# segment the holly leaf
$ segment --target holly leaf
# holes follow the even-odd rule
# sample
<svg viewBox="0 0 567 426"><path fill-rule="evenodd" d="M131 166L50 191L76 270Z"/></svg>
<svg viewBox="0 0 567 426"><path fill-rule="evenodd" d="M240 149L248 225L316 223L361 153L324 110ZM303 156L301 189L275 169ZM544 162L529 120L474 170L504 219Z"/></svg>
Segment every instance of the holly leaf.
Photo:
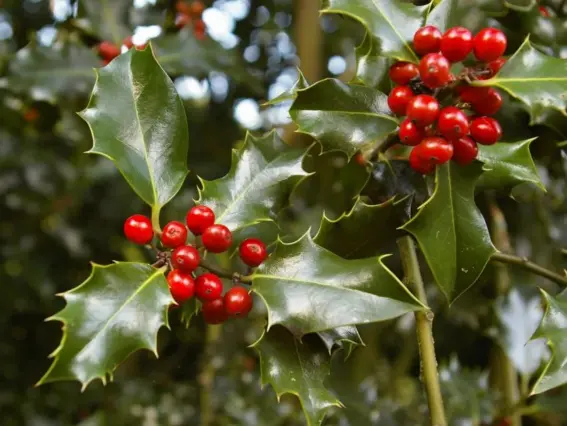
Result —
<svg viewBox="0 0 567 426"><path fill-rule="evenodd" d="M544 315L538 328L534 334L533 338L545 338L551 350L552 356L534 385L532 390L531 395L538 394L565 384L567 379L567 291L564 291L556 297L553 297L543 290L540 290L545 301L546 307Z"/></svg>
<svg viewBox="0 0 567 426"><path fill-rule="evenodd" d="M129 11L132 6L132 0L85 0L80 2L81 10L86 16L93 32L102 40L110 41L119 46L122 45L123 40L132 33L126 24Z"/></svg>
<svg viewBox="0 0 567 426"><path fill-rule="evenodd" d="M224 72L237 82L246 84L258 93L263 93L262 81L251 73L242 59L241 53L236 49L226 49L213 39L209 38L202 40L196 38L191 28L186 28L174 34L167 34L154 40L153 44L158 60L169 75L191 75L199 77L205 77L212 71Z"/></svg>
<svg viewBox="0 0 567 426"><path fill-rule="evenodd" d="M356 75L352 82L362 84L379 90L388 94L392 87L392 83L389 77L389 71L392 59L382 56L379 47L379 43L367 32L361 44L356 48L357 66Z"/></svg>
<svg viewBox="0 0 567 426"><path fill-rule="evenodd" d="M264 107L268 106L277 105L289 101L293 101L297 96L297 92L298 90L307 88L310 85L300 69L298 67L297 71L298 75L298 79L295 83L289 90L285 91L272 99L262 104Z"/></svg>
<svg viewBox="0 0 567 426"><path fill-rule="evenodd" d="M46 374L39 380L38 385L55 381L76 379L81 382L83 390L94 380L98 378L106 385L107 375L112 379L113 372L121 362L133 352L140 349L149 349L157 356L157 333L162 326L168 327L168 306L173 303L164 274L164 269L156 269L145 263L122 262L104 266L93 264L91 275L79 286L61 295L67 303L64 309L48 319L62 322L64 335L59 346L50 356L55 358Z"/></svg>
<svg viewBox="0 0 567 426"><path fill-rule="evenodd" d="M179 308L180 310L180 321L186 328L190 328L191 321L195 315L197 315L200 310L200 303L198 303L196 298L191 298L191 299L182 304Z"/></svg>
<svg viewBox="0 0 567 426"><path fill-rule="evenodd" d="M536 138L530 139L513 143L507 143L503 142L489 146L479 145L479 153L477 158L484 163L483 168L484 172L480 178L478 184L479 187L500 189L505 188L511 188L523 182L529 182L534 184L545 191L545 188L539 177L537 170L530 152L530 145Z"/></svg>
<svg viewBox="0 0 567 426"><path fill-rule="evenodd" d="M402 225L401 221L404 216L405 200L395 202L393 198L381 204L375 205L369 205L358 198L354 206L349 212L344 214L336 220L332 220L324 216L317 234L314 239L317 244L346 259L361 259L385 253L395 246L395 240L401 235L396 227Z"/></svg>
<svg viewBox="0 0 567 426"><path fill-rule="evenodd" d="M72 95L79 95L88 93L94 81L93 68L100 66L100 60L96 56L93 51L80 44L70 41L64 44L58 43L51 47L38 45L34 42L19 50L14 59L9 62L9 73L7 79L7 85L12 91L30 93L35 98L53 100L58 97L68 98Z"/></svg>
<svg viewBox="0 0 567 426"><path fill-rule="evenodd" d="M541 123L547 109L554 109L560 111L565 117L567 105L567 60L557 58L543 54L532 46L528 37L524 42L516 52L510 58L495 77L487 80L479 80L472 83L477 86L492 86L504 90L524 103L531 117L531 124Z"/></svg>
<svg viewBox="0 0 567 426"><path fill-rule="evenodd" d="M496 337L508 357L519 372L529 376L536 371L547 354L545 343L541 339L535 340L529 340L537 328L543 314L539 298L524 299L518 290L514 288L503 298L496 303L495 309L500 325L500 332Z"/></svg>
<svg viewBox="0 0 567 426"><path fill-rule="evenodd" d="M298 127L298 132L307 134L318 140L323 145L323 151L339 150L345 152L350 157L359 151L363 150L384 138L397 129L398 125L396 118L392 116L387 103L387 96L375 89L353 84L346 84L336 79L325 79L297 92L297 97L290 109L290 115Z"/></svg>
<svg viewBox="0 0 567 426"><path fill-rule="evenodd" d="M473 2L465 2L457 0L440 0L432 9L428 15L426 21L427 25L431 25L436 26L442 33L450 28L463 25L466 21L466 27L473 32L475 32L488 25L488 20L487 11L491 14L505 14L507 11L503 3L498 0L481 0ZM432 6L436 2L431 2Z"/></svg>
<svg viewBox="0 0 567 426"><path fill-rule="evenodd" d="M112 160L130 185L140 198L158 212L179 191L187 174L188 130L185 110L171 80L157 62L150 47L142 51L132 49L116 58L110 65L97 71L97 81L87 108L79 114L88 123L94 140L93 146L88 153L99 154Z"/></svg>
<svg viewBox="0 0 567 426"><path fill-rule="evenodd" d="M381 53L386 56L396 59L418 63L418 58L410 45L416 30L422 26L428 6L417 7L410 3L397 0L324 0L321 13L332 13L345 14L362 23L379 43Z"/></svg>
<svg viewBox="0 0 567 426"><path fill-rule="evenodd" d="M225 225L234 232L239 231L263 221L273 221L279 210L283 208L293 187L303 178L309 174L302 169L302 162L308 149L297 149L287 146L279 137L276 132L272 131L264 136L258 138L248 134L242 148L238 150L233 150L233 157L232 166L227 175L222 178L211 181L201 180L202 187L199 191L199 198L197 202L209 206L215 213L217 222Z"/></svg>
<svg viewBox="0 0 567 426"><path fill-rule="evenodd" d="M356 326L345 326L323 331L317 333L325 345L330 355L332 354L334 348L338 347L346 350L346 357L348 357L356 346L364 345L364 344Z"/></svg>
<svg viewBox="0 0 567 426"><path fill-rule="evenodd" d="M409 312L419 310L424 308L402 283L382 262L383 257L375 257L364 259L346 260L315 244L307 232L303 237L294 243L288 244L278 241L275 251L252 275L253 283L252 289L262 298L268 309L268 329L274 325L281 324L299 336L309 333L327 330L338 327L388 320Z"/></svg>
<svg viewBox="0 0 567 426"><path fill-rule="evenodd" d="M505 0L504 2L506 6L510 8L510 9L517 10L521 12L526 12L531 10L536 4L536 0Z"/></svg>
<svg viewBox="0 0 567 426"><path fill-rule="evenodd" d="M301 342L283 327L273 327L260 338L253 346L258 353L260 358L261 381L263 385L270 384L279 398L284 394L292 394L298 397L306 417L307 425L311 426L320 425L324 419L326 412L332 407L342 407L340 401L325 387L324 383L330 373L330 356L321 340L315 335L304 336Z"/></svg>
<svg viewBox="0 0 567 426"><path fill-rule="evenodd" d="M456 299L476 281L484 269L495 249L491 242L486 223L474 200L474 191L475 185L482 172L482 165L476 162L466 167L462 167L450 162L437 168L434 193L419 209L417 214L402 227L416 238L430 268L437 284L449 301Z"/></svg>

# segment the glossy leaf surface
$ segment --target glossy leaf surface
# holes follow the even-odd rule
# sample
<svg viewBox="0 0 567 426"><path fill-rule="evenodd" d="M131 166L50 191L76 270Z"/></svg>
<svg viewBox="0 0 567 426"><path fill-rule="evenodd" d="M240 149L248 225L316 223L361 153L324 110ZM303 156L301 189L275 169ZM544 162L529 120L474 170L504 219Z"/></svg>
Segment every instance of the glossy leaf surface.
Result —
<svg viewBox="0 0 567 426"><path fill-rule="evenodd" d="M567 60L545 55L533 47L528 38L510 58L495 77L487 80L477 81L473 84L480 86L493 86L504 90L524 103L530 114L532 122L538 123L545 115L546 109L554 109L562 111L564 115L567 107Z"/></svg>
<svg viewBox="0 0 567 426"><path fill-rule="evenodd" d="M513 143L502 142L489 146L479 145L479 149L478 160L484 163L484 172L480 178L478 185L479 187L499 189L506 188L511 188L516 185L525 182L533 183L543 189L545 189L540 179L530 151L530 146L534 139L530 139Z"/></svg>
<svg viewBox="0 0 567 426"><path fill-rule="evenodd" d="M203 181L198 202L211 208L215 213L217 223L222 223L234 232L248 227L263 221L273 221L278 211L285 205L289 193L297 182L308 174L302 167L302 162L307 150L292 148L286 145L279 137L275 131L264 136L257 138L248 133L244 146L240 149L233 151L233 157L232 166L228 174L222 178L212 181Z"/></svg>
<svg viewBox="0 0 567 426"><path fill-rule="evenodd" d="M565 384L567 380L567 293L565 291L556 297L553 297L541 289L541 291L546 304L546 309L543 318L533 338L545 338L551 350L552 354L551 358L533 387L532 394L538 394Z"/></svg>
<svg viewBox="0 0 567 426"><path fill-rule="evenodd" d="M142 51L132 49L116 58L110 65L97 71L98 79L88 106L81 114L90 127L93 136L94 144L89 152L102 155L112 160L130 185L142 200L158 210L170 200L177 193L184 181L187 174L188 131L185 110L171 80L159 65L149 47Z"/></svg>
<svg viewBox="0 0 567 426"><path fill-rule="evenodd" d="M368 33L366 33L364 40L356 49L357 63L356 75L353 82L362 84L366 86L375 88L385 93L389 93L393 85L389 77L389 69L392 62L390 58L385 57L380 54L379 43Z"/></svg>
<svg viewBox="0 0 567 426"><path fill-rule="evenodd" d="M396 59L414 62L419 61L411 46L414 33L423 23L426 7L417 7L410 3L397 0L324 0L322 13L337 13L347 15L361 22L379 42L382 54Z"/></svg>
<svg viewBox="0 0 567 426"><path fill-rule="evenodd" d="M485 220L476 205L474 198L474 190L476 183L482 172L480 163L474 163L466 167L462 167L450 162L437 168L435 192L420 208L418 214L402 227L415 236L431 270L437 284L450 302L460 295L478 279L495 250L492 244Z"/></svg>
<svg viewBox="0 0 567 426"><path fill-rule="evenodd" d="M173 303L163 271L154 268L147 264L123 262L105 266L93 265L91 276L79 286L62 294L67 303L64 309L48 320L62 321L64 334L59 346L51 356L55 358L47 373L42 378L38 384L56 381L76 379L81 382L83 389L92 381L98 378L104 383L122 361L133 352L140 349L149 349L157 355L157 333L162 326L168 326L167 310L169 305Z"/></svg>
<svg viewBox="0 0 567 426"><path fill-rule="evenodd" d="M387 320L423 308L392 272L376 257L354 260L346 260L315 244L307 233L299 240L290 244L278 243L274 253L258 269L253 275L253 289L264 301L268 309L268 328L276 324L281 324L299 336L313 332L321 331L343 326Z"/></svg>
<svg viewBox="0 0 567 426"><path fill-rule="evenodd" d="M387 103L387 96L377 90L359 85L347 84L335 79L325 79L305 89L297 91L297 96L290 110L290 114L293 120L298 126L298 132L309 134L321 143L324 151L340 150L351 156L357 152L383 139L397 128L398 122L392 115Z"/></svg>
<svg viewBox="0 0 567 426"><path fill-rule="evenodd" d="M266 333L253 346L260 356L262 384L270 384L278 396L288 393L296 395L299 399L305 414L307 425L316 426L321 424L328 409L334 406L341 407L340 401L326 388L324 383L330 372L330 357L322 341L315 335L304 336L301 342L283 327L274 327Z"/></svg>

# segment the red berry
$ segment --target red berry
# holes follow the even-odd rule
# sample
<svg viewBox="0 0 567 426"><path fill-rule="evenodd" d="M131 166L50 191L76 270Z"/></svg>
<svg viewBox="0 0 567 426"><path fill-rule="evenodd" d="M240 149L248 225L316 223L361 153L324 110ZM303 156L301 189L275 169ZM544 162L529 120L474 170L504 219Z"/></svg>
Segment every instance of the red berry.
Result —
<svg viewBox="0 0 567 426"><path fill-rule="evenodd" d="M240 244L239 249L239 254L243 262L247 265L251 267L256 267L260 265L267 257L267 252L265 244L261 240L253 238L250 238L245 240Z"/></svg>
<svg viewBox="0 0 567 426"><path fill-rule="evenodd" d="M469 120L465 113L461 109L451 106L442 109L440 112L437 123L437 128L444 137L450 140L458 139L469 133Z"/></svg>
<svg viewBox="0 0 567 426"><path fill-rule="evenodd" d="M503 100L501 95L496 89L492 88L486 88L488 89L478 101L471 103L472 107L478 114L485 115L493 115L497 113L500 109L502 105Z"/></svg>
<svg viewBox="0 0 567 426"><path fill-rule="evenodd" d="M424 162L434 165L439 165L447 162L453 157L453 145L445 139L441 137L432 136L424 139L415 149L417 149L417 154Z"/></svg>
<svg viewBox="0 0 567 426"><path fill-rule="evenodd" d="M442 87L451 81L450 63L441 53L429 53L420 60L419 70L421 78L424 84L430 88L435 88Z"/></svg>
<svg viewBox="0 0 567 426"><path fill-rule="evenodd" d="M407 85L414 78L419 76L419 71L418 66L410 62L401 61L395 63L390 67L389 72L389 76L392 81L398 85Z"/></svg>
<svg viewBox="0 0 567 426"><path fill-rule="evenodd" d="M414 94L412 90L407 86L396 86L390 93L387 101L390 108L393 113L401 116L406 115L406 110L408 103L413 98Z"/></svg>
<svg viewBox="0 0 567 426"><path fill-rule="evenodd" d="M491 117L479 117L474 119L471 123L470 128L471 135L476 142L485 145L491 145L496 143L502 136L502 129L498 121Z"/></svg>
<svg viewBox="0 0 567 426"><path fill-rule="evenodd" d="M189 14L191 13L191 9L189 5L183 1L181 0L180 0L176 2L175 7L177 12L185 14Z"/></svg>
<svg viewBox="0 0 567 426"><path fill-rule="evenodd" d="M361 166L366 167L367 164L365 159L361 152L359 152L354 155L354 159L358 165L359 164Z"/></svg>
<svg viewBox="0 0 567 426"><path fill-rule="evenodd" d="M461 138L453 141L453 155L452 160L458 164L464 166L469 164L477 157L478 151L478 147L475 141L467 136Z"/></svg>
<svg viewBox="0 0 567 426"><path fill-rule="evenodd" d="M180 222L176 221L171 221L164 227L162 232L161 239L162 244L166 247L171 248L175 248L185 244L187 239L187 230L184 224Z"/></svg>
<svg viewBox="0 0 567 426"><path fill-rule="evenodd" d="M490 78L497 74L505 63L506 63L507 59L503 57L501 57L493 61L490 61L487 65L487 67L490 72Z"/></svg>
<svg viewBox="0 0 567 426"><path fill-rule="evenodd" d="M473 40L472 33L467 29L463 27L454 27L446 31L441 40L441 52L450 62L459 62L466 58L473 48Z"/></svg>
<svg viewBox="0 0 567 426"><path fill-rule="evenodd" d="M190 7L190 12L193 16L197 17L201 16L205 8L205 5L200 1L193 1Z"/></svg>
<svg viewBox="0 0 567 426"><path fill-rule="evenodd" d="M136 214L131 216L125 221L123 229L124 229L124 233L127 239L134 243L142 245L150 243L153 237L153 231L151 221L148 217L138 214Z"/></svg>
<svg viewBox="0 0 567 426"><path fill-rule="evenodd" d="M420 55L424 55L430 53L438 52L440 49L442 35L439 29L433 26L426 26L417 30L414 35L413 42L414 50Z"/></svg>
<svg viewBox="0 0 567 426"><path fill-rule="evenodd" d="M106 60L110 61L121 54L121 48L108 41L102 41L98 46L98 53L100 57Z"/></svg>
<svg viewBox="0 0 567 426"><path fill-rule="evenodd" d="M213 253L220 253L225 251L231 246L232 242L232 234L230 230L225 226L220 224L216 224L207 228L202 235L202 240L203 244L207 250Z"/></svg>
<svg viewBox="0 0 567 426"><path fill-rule="evenodd" d="M217 298L217 299L203 303L201 310L204 319L206 323L211 324L220 324L224 322L229 318L225 310L224 302L223 298Z"/></svg>
<svg viewBox="0 0 567 426"><path fill-rule="evenodd" d="M191 232L195 235L201 235L206 229L214 224L215 220L215 216L213 211L208 207L203 205L199 205L194 207L187 213L186 218L186 222L187 226Z"/></svg>
<svg viewBox="0 0 567 426"><path fill-rule="evenodd" d="M179 304L181 304L191 298L194 294L194 283L193 279L190 274L181 271L177 269L173 269L175 270L170 271L167 277L167 280L171 294L175 301Z"/></svg>
<svg viewBox="0 0 567 426"><path fill-rule="evenodd" d="M191 22L191 18L188 14L182 13L180 13L176 15L175 24L176 28L180 29L184 27L189 23Z"/></svg>
<svg viewBox="0 0 567 426"><path fill-rule="evenodd" d="M23 116L25 121L31 123L35 122L39 117L39 113L37 109L32 107L33 108L30 108L25 111Z"/></svg>
<svg viewBox="0 0 567 426"><path fill-rule="evenodd" d="M227 292L224 296L224 301L225 309L226 313L230 316L246 316L250 311L252 309L253 301L251 296L246 288L240 286L236 286L227 291Z"/></svg>
<svg viewBox="0 0 567 426"><path fill-rule="evenodd" d="M474 55L478 60L487 62L496 60L497 59L504 54L507 46L507 38L503 32L495 28L484 28L476 34L473 41L474 47Z"/></svg>
<svg viewBox="0 0 567 426"><path fill-rule="evenodd" d="M221 279L216 275L212 273L204 273L196 278L195 283L195 293L197 298L203 302L212 301L221 297L223 289L223 285Z"/></svg>
<svg viewBox="0 0 567 426"><path fill-rule="evenodd" d="M550 14L548 9L544 6L539 6L538 8L541 15L542 16L548 18L546 17L550 17Z"/></svg>
<svg viewBox="0 0 567 426"><path fill-rule="evenodd" d="M173 267L187 273L193 272L199 265L200 260L200 256L198 251L195 247L188 245L183 245L176 248L173 252L171 256L171 260Z"/></svg>
<svg viewBox="0 0 567 426"><path fill-rule="evenodd" d="M418 126L423 127L434 123L439 114L440 108L438 101L433 96L427 95L417 95L409 101L406 112L409 119L415 122Z"/></svg>
<svg viewBox="0 0 567 426"><path fill-rule="evenodd" d="M426 161L420 156L419 149L420 145L414 147L410 153L409 158L409 163L411 168L417 172L421 174L429 174L433 172L435 168L435 165Z"/></svg>
<svg viewBox="0 0 567 426"><path fill-rule="evenodd" d="M128 36L123 40L122 45L126 46L129 50L130 49L135 45L133 45L132 36Z"/></svg>
<svg viewBox="0 0 567 426"><path fill-rule="evenodd" d="M426 132L424 128L418 126L412 121L406 118L400 125L399 136L402 143L406 145L413 146L418 145L426 136Z"/></svg>

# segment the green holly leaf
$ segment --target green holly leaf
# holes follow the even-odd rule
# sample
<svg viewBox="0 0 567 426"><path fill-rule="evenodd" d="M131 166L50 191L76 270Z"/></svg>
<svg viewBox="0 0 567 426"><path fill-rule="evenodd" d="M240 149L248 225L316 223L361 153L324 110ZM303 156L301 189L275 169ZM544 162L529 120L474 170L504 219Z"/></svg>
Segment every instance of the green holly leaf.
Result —
<svg viewBox="0 0 567 426"><path fill-rule="evenodd" d="M382 257L352 260L346 260L315 244L307 232L303 237L294 243L288 244L278 241L275 251L252 275L253 283L252 289L262 298L268 309L268 329L277 323L283 325L297 335L327 330L337 327L388 320L409 312L424 308L402 283L382 262Z"/></svg>
<svg viewBox="0 0 567 426"><path fill-rule="evenodd" d="M126 24L128 18L128 14L132 5L132 0L82 0L80 3L80 10L88 19L92 32L102 40L110 41L119 46L122 45L123 40L132 33Z"/></svg>
<svg viewBox="0 0 567 426"><path fill-rule="evenodd" d="M546 345L541 339L530 340L542 318L543 312L539 298L524 298L517 289L513 288L506 296L496 302L495 311L500 325L499 330L495 337L517 370L528 377L538 369L543 359L547 359Z"/></svg>
<svg viewBox="0 0 567 426"><path fill-rule="evenodd" d="M298 90L307 88L310 85L300 69L297 69L298 75L298 79L294 85L287 91L285 91L267 102L263 103L262 106L267 106L276 105L284 102L296 100Z"/></svg>
<svg viewBox="0 0 567 426"><path fill-rule="evenodd" d="M80 114L90 127L94 142L92 149L87 152L102 155L112 160L130 185L142 200L151 206L154 212L158 212L179 191L187 174L188 130L185 110L171 80L157 62L150 47L142 51L132 49L116 58L110 65L97 71L97 82L88 106Z"/></svg>
<svg viewBox="0 0 567 426"><path fill-rule="evenodd" d="M92 380L99 378L105 385L108 375L112 381L113 372L121 362L133 352L140 349L149 349L157 355L157 333L162 326L168 327L168 306L173 303L164 274L164 269L156 269L147 264L126 262L122 262L104 266L93 264L91 275L79 286L61 295L67 303L64 309L47 320L62 321L64 334L59 346L51 356L55 358L46 374L40 379L39 384L63 380L79 380L84 390Z"/></svg>
<svg viewBox="0 0 567 426"><path fill-rule="evenodd" d="M418 62L418 58L410 45L415 31L422 26L428 6L417 7L410 3L397 0L324 0L322 13L332 13L345 14L361 22L379 43L382 54L395 59L413 62Z"/></svg>
<svg viewBox="0 0 567 426"><path fill-rule="evenodd" d="M530 152L530 145L536 138L526 140L513 143L502 142L494 145L488 146L479 145L479 153L477 158L484 163L483 168L484 172L480 178L478 183L478 187L499 189L506 188L511 188L523 182L529 182L536 185L545 191L545 188L539 177L537 170Z"/></svg>
<svg viewBox="0 0 567 426"><path fill-rule="evenodd" d="M526 12L531 10L536 4L536 0L505 0L504 2L506 6L510 8L510 9L517 10L521 12Z"/></svg>
<svg viewBox="0 0 567 426"><path fill-rule="evenodd" d="M331 355L335 346L345 350L347 358L351 354L353 349L358 346L364 345L364 344L356 326L345 326L323 331L317 333L327 348L329 355Z"/></svg>
<svg viewBox="0 0 567 426"><path fill-rule="evenodd" d="M94 80L93 68L100 66L101 62L91 49L87 48L83 45L71 41L64 44L59 43L49 47L38 45L34 42L29 44L18 52L14 59L9 62L9 70L7 80L7 85L12 91L30 93L33 97L55 101L59 97L67 98L73 95L82 95L87 93L92 87Z"/></svg>
<svg viewBox="0 0 567 426"><path fill-rule="evenodd" d="M222 223L234 232L242 231L246 228L264 221L273 221L279 211L286 204L289 194L295 185L308 174L301 166L307 149L297 149L287 146L279 137L276 132L272 131L266 135L258 138L248 134L242 148L233 152L232 166L227 175L222 178L211 181L201 180L202 187L199 191L199 198L197 202L209 206L215 213L217 223Z"/></svg>
<svg viewBox="0 0 567 426"><path fill-rule="evenodd" d="M495 77L487 80L479 80L472 83L477 86L492 86L504 90L524 103L531 117L531 124L540 123L543 118L547 109L554 109L559 111L565 116L567 107L567 60L545 55L533 47L530 42L528 37L516 52L510 58Z"/></svg>
<svg viewBox="0 0 567 426"><path fill-rule="evenodd" d="M209 38L202 40L197 39L190 28L186 28L174 34L167 34L154 40L153 45L159 62L169 75L191 75L201 77L205 77L212 71L224 72L237 82L246 84L258 93L263 93L262 80L250 72L242 58L242 54L236 49L226 49L213 39Z"/></svg>
<svg viewBox="0 0 567 426"><path fill-rule="evenodd" d="M427 17L426 24L435 26L444 32L450 28L457 26L462 26L465 22L467 28L475 32L488 25L488 12L492 15L497 14L504 14L508 11L501 0L478 0L474 2L464 2L457 0L442 0L433 7ZM430 3L433 6L435 2Z"/></svg>
<svg viewBox="0 0 567 426"><path fill-rule="evenodd" d="M298 132L305 133L320 141L324 151L340 150L346 153L349 157L383 139L398 128L398 121L392 115L387 103L387 95L372 88L351 84L346 84L336 79L325 79L305 89L297 91L297 97L290 109L290 115L298 127Z"/></svg>
<svg viewBox="0 0 567 426"><path fill-rule="evenodd" d="M357 83L380 90L385 93L389 93L392 87L392 83L389 77L389 70L392 62L390 58L382 56L379 47L379 43L367 32L361 44L356 48L357 66L356 75L352 82Z"/></svg>
<svg viewBox="0 0 567 426"><path fill-rule="evenodd" d="M200 310L200 304L195 297L183 303L179 308L180 310L180 320L183 325L187 328L189 328L192 320L194 316L198 314Z"/></svg>
<svg viewBox="0 0 567 426"><path fill-rule="evenodd" d="M326 412L332 407L342 407L340 401L326 388L324 383L330 373L330 357L322 341L315 335L307 335L300 341L283 327L273 327L260 338L253 346L258 353L260 358L261 381L263 385L270 384L279 398L284 394L292 394L298 397L303 409L308 426L320 425L324 419Z"/></svg>
<svg viewBox="0 0 567 426"><path fill-rule="evenodd" d="M554 298L543 290L540 290L546 303L546 309L540 324L533 337L534 338L545 338L551 350L552 356L534 385L532 390L531 395L538 394L565 384L567 380L567 292L566 290Z"/></svg>
<svg viewBox="0 0 567 426"><path fill-rule="evenodd" d="M474 190L476 183L482 172L481 164L475 162L465 168L450 162L437 168L434 193L419 209L418 213L402 227L416 238L431 270L437 284L449 301L453 301L471 286L481 274L495 249L491 242L486 223L474 200Z"/></svg>
<svg viewBox="0 0 567 426"><path fill-rule="evenodd" d="M332 220L324 216L317 234L314 239L317 244L346 259L361 259L386 253L395 247L395 241L401 235L397 228L402 225L401 221L404 216L405 200L395 202L393 198L381 204L375 205L369 205L358 198L354 206L349 212L344 214L336 220Z"/></svg>

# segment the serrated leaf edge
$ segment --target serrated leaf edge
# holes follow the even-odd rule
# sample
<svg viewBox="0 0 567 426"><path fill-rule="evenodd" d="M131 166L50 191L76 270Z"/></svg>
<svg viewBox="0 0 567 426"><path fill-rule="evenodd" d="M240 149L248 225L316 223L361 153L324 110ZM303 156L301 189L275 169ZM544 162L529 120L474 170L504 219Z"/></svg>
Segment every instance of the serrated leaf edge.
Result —
<svg viewBox="0 0 567 426"><path fill-rule="evenodd" d="M62 323L62 330L63 334L60 342L56 349L48 355L48 359L56 358L66 342L68 336L67 332L68 324L66 319L58 316L64 308L57 313L45 319L44 322L58 321ZM71 289L55 295L65 298L65 295L73 293L86 285L93 277L96 270L106 269L119 264L116 260L114 263L107 265L102 265L91 262L91 272L87 278L79 285ZM85 390L90 383L99 378L105 386L107 383L106 375L109 375L109 381L113 381L113 374L120 363L111 371L102 376L96 376L84 382L81 381L74 376L70 376L65 379L76 380L81 383L81 393ZM167 267L165 266L155 270L155 272L139 286L137 290L122 305L118 311L121 311L127 302L131 301L133 297L139 293L141 289L146 287L156 277L164 273ZM47 378L56 365L55 359L51 364L47 371L33 387L37 387L48 382ZM144 348L150 350L159 359L159 355L157 349L157 332L154 339L154 343L151 348ZM168 317L169 309L165 309L165 322L164 326L168 329L170 329ZM120 262L121 266L130 264L137 265L146 265L145 263L133 262ZM132 353L140 349L137 349L127 354L124 360ZM54 380L59 382L65 378ZM171 299L172 304L174 299ZM112 317L116 316L113 313Z"/></svg>

